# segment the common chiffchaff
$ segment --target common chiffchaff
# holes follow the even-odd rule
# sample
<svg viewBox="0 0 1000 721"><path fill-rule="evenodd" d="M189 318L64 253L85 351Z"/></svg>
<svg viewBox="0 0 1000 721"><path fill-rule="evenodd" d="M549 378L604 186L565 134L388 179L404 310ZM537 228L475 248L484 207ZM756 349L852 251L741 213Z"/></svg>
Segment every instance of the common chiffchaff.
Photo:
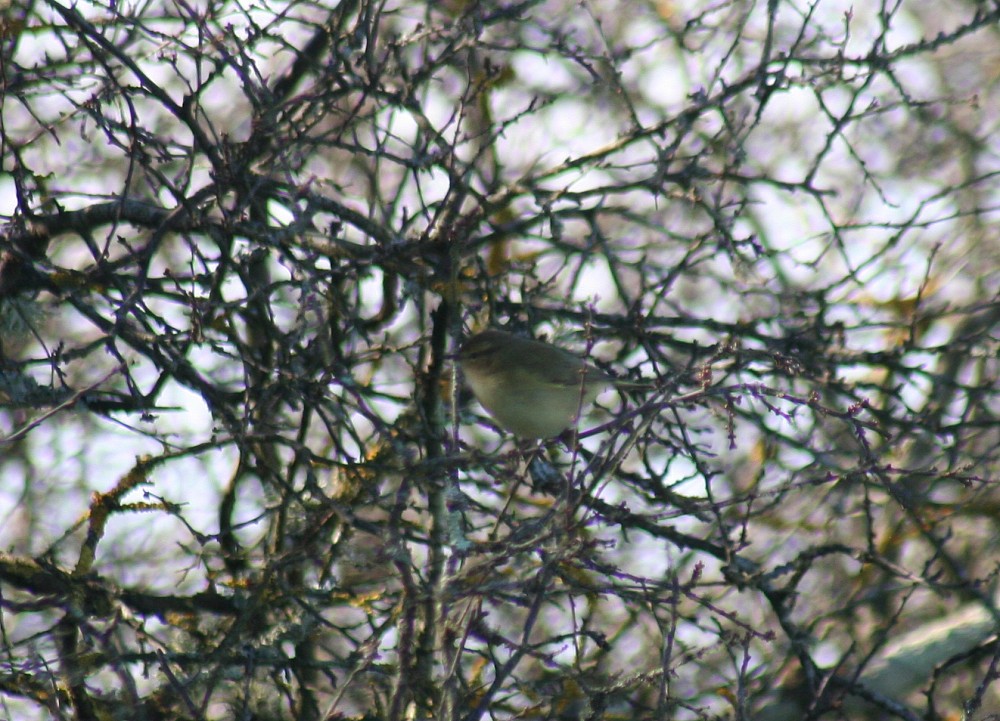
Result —
<svg viewBox="0 0 1000 721"><path fill-rule="evenodd" d="M556 436L576 421L582 409L592 403L600 392L614 385L627 389L648 388L646 384L619 381L571 353L548 343L525 338L500 330L486 330L469 338L462 346L457 357L463 373L476 398L501 427L525 440Z"/></svg>

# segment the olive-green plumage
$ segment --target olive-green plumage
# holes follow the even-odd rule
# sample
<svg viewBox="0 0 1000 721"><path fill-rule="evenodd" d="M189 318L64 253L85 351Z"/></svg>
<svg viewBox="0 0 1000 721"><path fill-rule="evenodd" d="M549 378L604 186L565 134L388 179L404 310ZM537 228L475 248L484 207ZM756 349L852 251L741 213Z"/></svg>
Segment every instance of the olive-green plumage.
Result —
<svg viewBox="0 0 1000 721"><path fill-rule="evenodd" d="M613 385L625 388L644 388L646 385L619 381L571 353L548 343L497 330L486 330L468 339L459 350L458 359L465 378L477 399L501 427L522 438L544 438L558 435L577 420L582 408L592 403L600 392Z"/></svg>

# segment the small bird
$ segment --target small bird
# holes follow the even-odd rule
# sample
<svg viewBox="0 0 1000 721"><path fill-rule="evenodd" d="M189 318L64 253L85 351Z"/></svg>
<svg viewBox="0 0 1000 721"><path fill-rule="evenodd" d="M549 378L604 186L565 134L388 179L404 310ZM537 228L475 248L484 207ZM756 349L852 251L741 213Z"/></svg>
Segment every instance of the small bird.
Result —
<svg viewBox="0 0 1000 721"><path fill-rule="evenodd" d="M599 393L613 385L623 389L649 389L648 384L619 381L574 354L545 342L526 338L503 331L490 329L472 336L462 345L457 356L462 371L476 398L502 428L523 439L537 439L555 436L576 422L583 408L594 402Z"/></svg>

